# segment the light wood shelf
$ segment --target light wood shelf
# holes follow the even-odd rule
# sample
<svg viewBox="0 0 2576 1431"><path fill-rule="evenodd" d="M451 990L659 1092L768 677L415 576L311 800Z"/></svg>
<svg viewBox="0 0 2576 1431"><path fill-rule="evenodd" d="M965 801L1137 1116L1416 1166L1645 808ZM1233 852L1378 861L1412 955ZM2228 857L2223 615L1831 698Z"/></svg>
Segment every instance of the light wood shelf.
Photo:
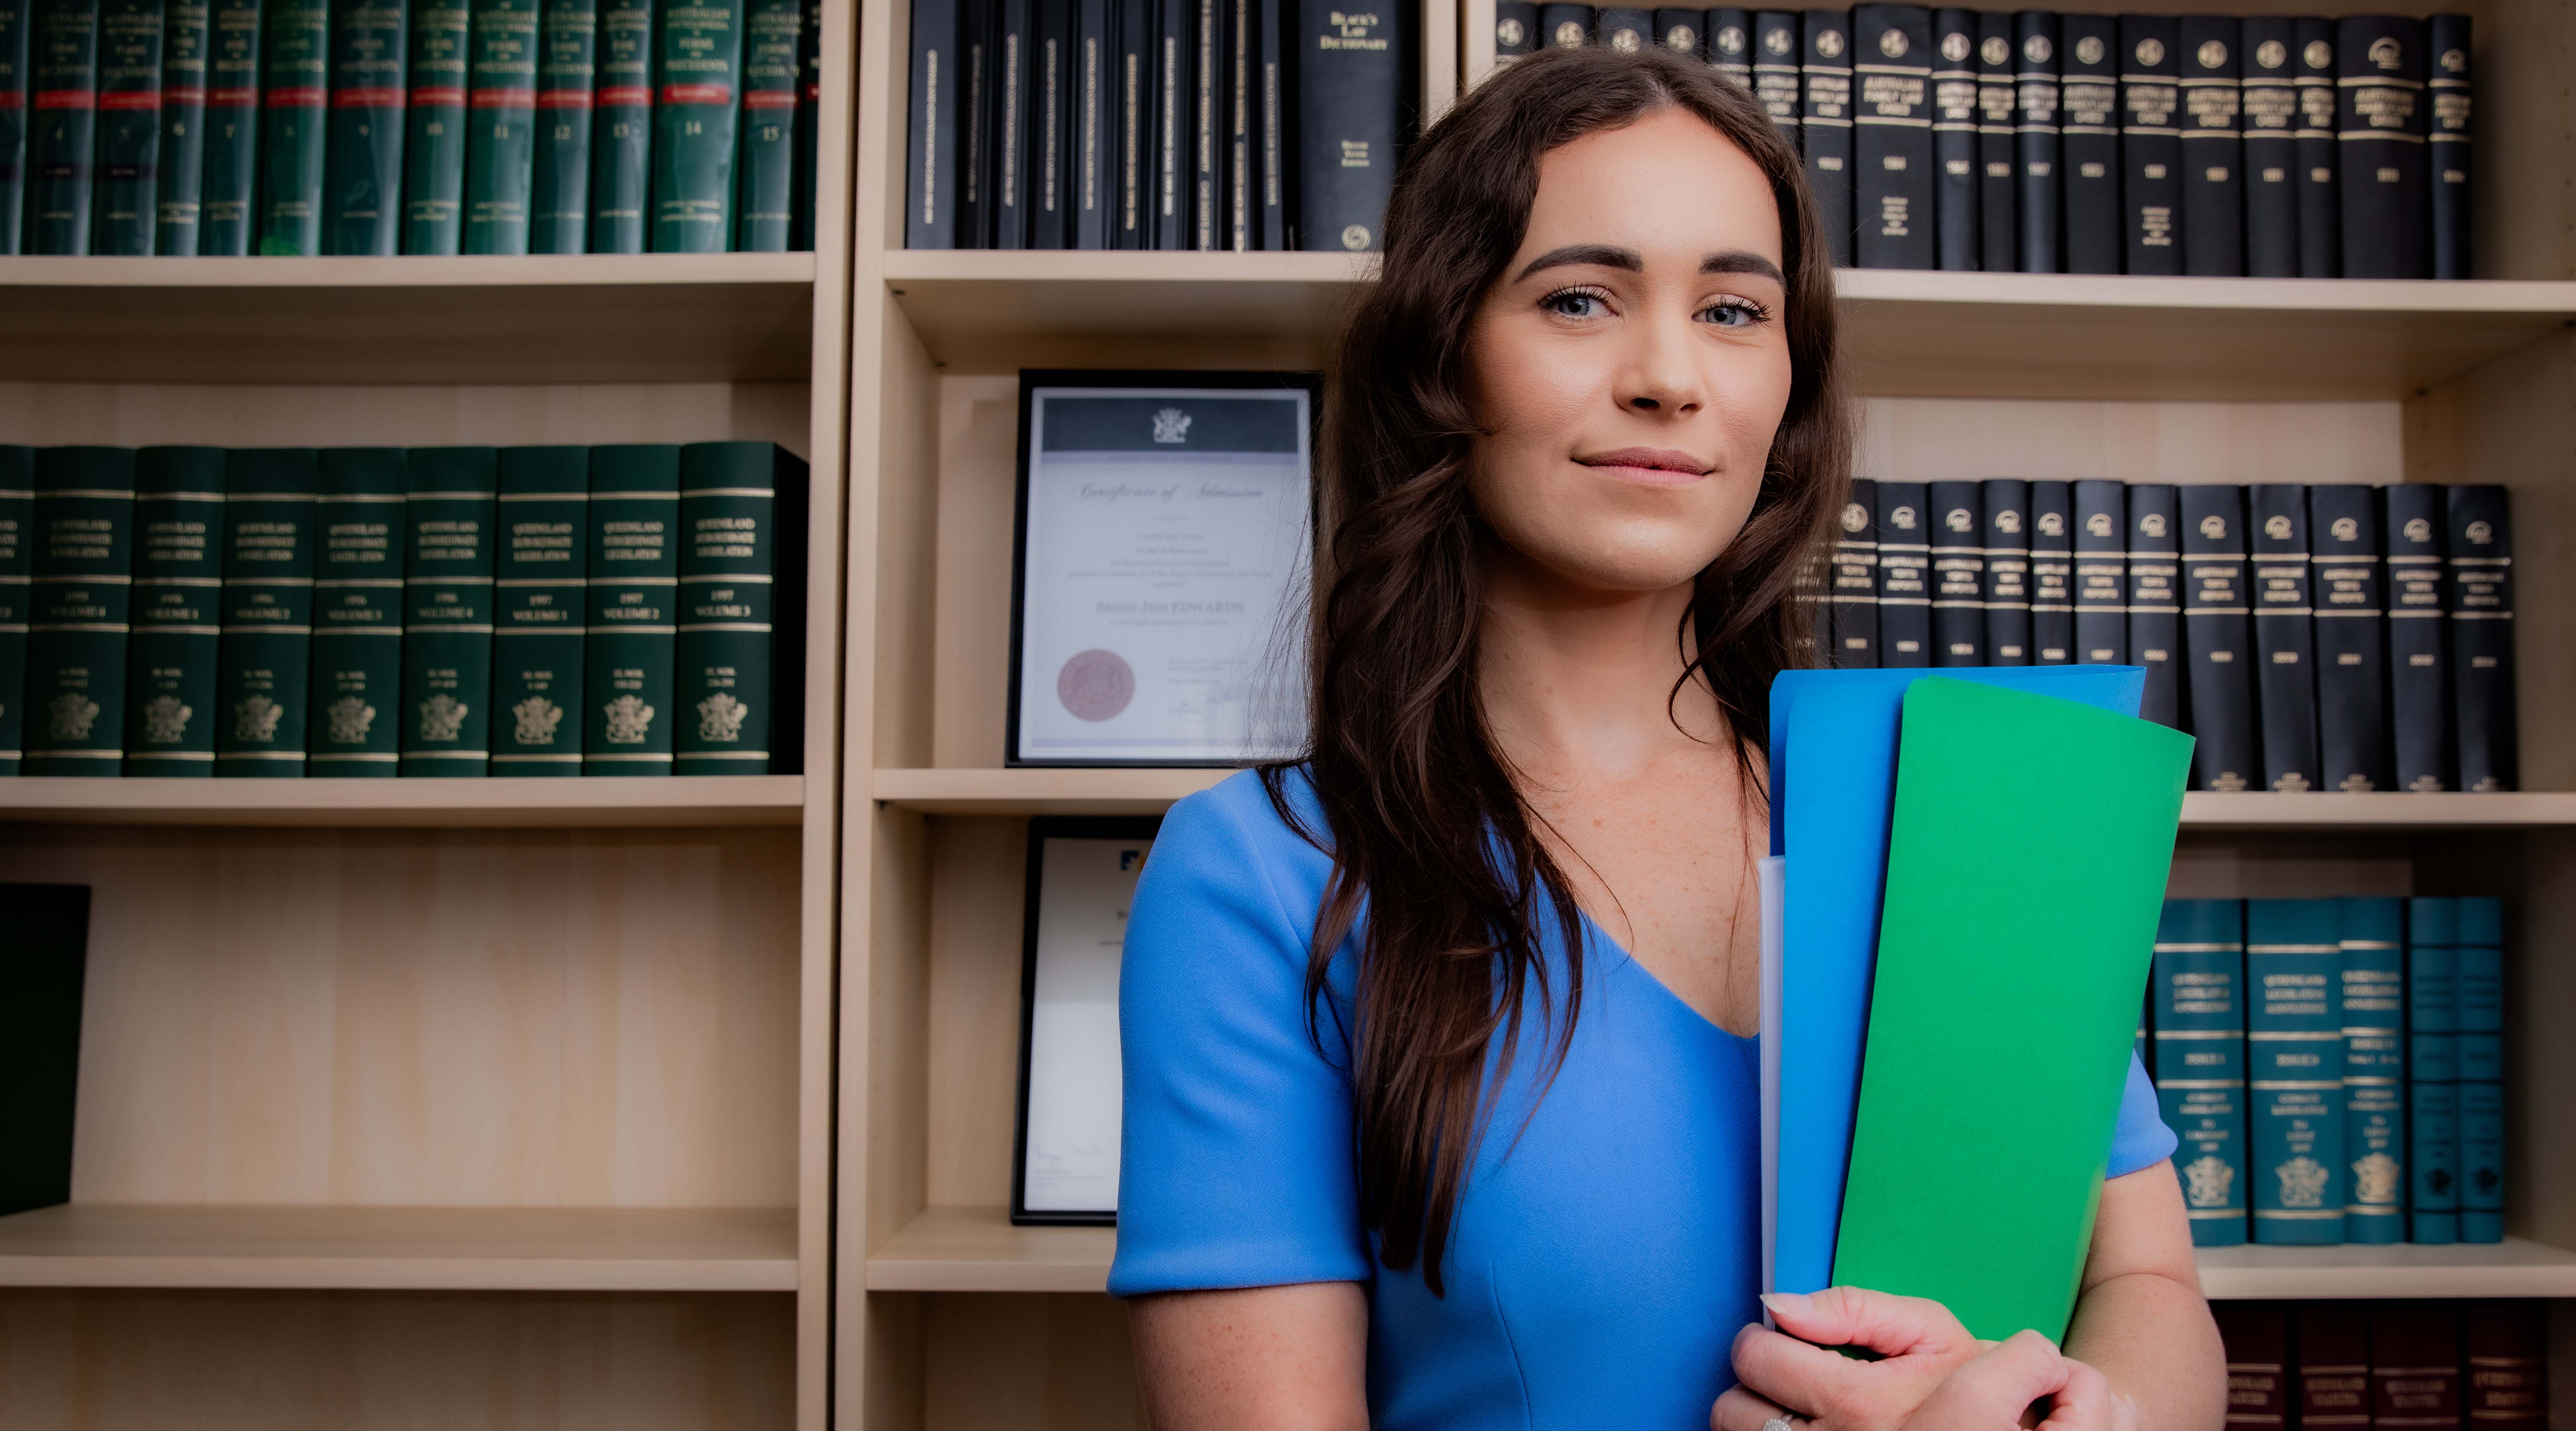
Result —
<svg viewBox="0 0 2576 1431"><path fill-rule="evenodd" d="M427 780L305 779L301 780L31 777L0 780L0 820L95 824L369 827L597 827L797 825L803 817L806 781L798 775L638 778Z"/></svg>
<svg viewBox="0 0 2576 1431"><path fill-rule="evenodd" d="M414 383L776 381L806 378L811 369L816 254L744 254L334 258L0 258L0 380L148 383Z"/></svg>
<svg viewBox="0 0 2576 1431"><path fill-rule="evenodd" d="M867 1254L866 1285L874 1291L1013 1292L1104 1292L1115 1243L1115 1229L1103 1227L1021 1227L1010 1224L1006 1209L935 1207L920 1212L883 1246Z"/></svg>
<svg viewBox="0 0 2576 1431"><path fill-rule="evenodd" d="M426 1208L98 1205L76 1203L0 1218L0 1286L64 1288L370 1289L375 1290L793 1292L799 1284L793 1209Z"/></svg>
<svg viewBox="0 0 2576 1431"><path fill-rule="evenodd" d="M1235 772L1223 769L1117 768L1017 769L880 769L875 772L873 797L896 808L941 815L1123 815L1160 814L1178 799L1209 788Z"/></svg>

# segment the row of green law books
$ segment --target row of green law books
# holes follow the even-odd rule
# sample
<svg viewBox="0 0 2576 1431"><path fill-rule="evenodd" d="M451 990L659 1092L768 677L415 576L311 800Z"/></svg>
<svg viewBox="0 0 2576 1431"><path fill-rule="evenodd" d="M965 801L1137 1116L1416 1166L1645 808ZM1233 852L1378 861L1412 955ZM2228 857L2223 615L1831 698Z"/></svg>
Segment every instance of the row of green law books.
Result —
<svg viewBox="0 0 2576 1431"><path fill-rule="evenodd" d="M810 250L813 246L820 67L820 0L11 0L0 4L0 254L151 256L548 254Z"/></svg>
<svg viewBox="0 0 2576 1431"><path fill-rule="evenodd" d="M597 446L274 449L0 447L0 774L171 777L702 775L791 773L800 768L805 463L769 442Z"/></svg>
<svg viewBox="0 0 2576 1431"><path fill-rule="evenodd" d="M2181 1141L2174 1160L2197 1246L2500 1242L2504 1232L2503 903L2494 897L2168 900L2158 930L2144 1038L2164 1120Z"/></svg>

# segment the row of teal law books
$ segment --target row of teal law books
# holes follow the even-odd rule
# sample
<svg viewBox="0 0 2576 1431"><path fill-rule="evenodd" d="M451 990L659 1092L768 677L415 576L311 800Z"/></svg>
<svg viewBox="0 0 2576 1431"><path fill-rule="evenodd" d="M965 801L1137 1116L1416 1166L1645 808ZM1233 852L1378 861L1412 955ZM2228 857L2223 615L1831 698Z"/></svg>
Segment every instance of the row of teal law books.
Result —
<svg viewBox="0 0 2576 1431"><path fill-rule="evenodd" d="M813 243L820 64L821 0L13 0L0 4L0 254L233 256L547 254L811 250Z"/></svg>
<svg viewBox="0 0 2576 1431"><path fill-rule="evenodd" d="M805 463L769 442L714 442L688 445L280 449L0 447L0 774L197 777L786 774L799 768Z"/></svg>
<svg viewBox="0 0 2576 1431"><path fill-rule="evenodd" d="M2168 900L2155 944L2147 1033L2162 1115L2181 1140L2174 1161L2197 1245L2500 1242L2505 1210L2502 901L2493 897Z"/></svg>

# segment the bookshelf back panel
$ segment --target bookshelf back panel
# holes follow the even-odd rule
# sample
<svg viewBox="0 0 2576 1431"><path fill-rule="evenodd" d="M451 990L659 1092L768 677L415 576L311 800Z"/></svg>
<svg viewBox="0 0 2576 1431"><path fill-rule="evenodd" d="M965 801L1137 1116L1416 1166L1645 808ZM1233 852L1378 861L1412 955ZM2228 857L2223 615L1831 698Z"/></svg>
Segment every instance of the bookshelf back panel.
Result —
<svg viewBox="0 0 2576 1431"><path fill-rule="evenodd" d="M922 1431L1142 1431L1146 1424L1136 1384L1127 1310L1109 1297L1085 1294L934 1294L925 1296L921 1317Z"/></svg>
<svg viewBox="0 0 2576 1431"><path fill-rule="evenodd" d="M537 1425L565 1431L783 1431L794 1422L794 1299L782 1294L651 1294L223 1293L100 1291L0 1291L0 1393L15 1431L409 1431L512 1431Z"/></svg>
<svg viewBox="0 0 2576 1431"><path fill-rule="evenodd" d="M1025 916L1027 829L1025 818L940 818L929 820L930 899L928 957L927 1202L932 1206L1008 1206L1015 1134Z"/></svg>
<svg viewBox="0 0 2576 1431"><path fill-rule="evenodd" d="M324 386L0 382L0 440L37 445L92 443L135 446L155 444L424 446L454 444L584 444L769 439L803 456L810 452L807 383L540 384Z"/></svg>
<svg viewBox="0 0 2576 1431"><path fill-rule="evenodd" d="M798 833L793 830L225 830L21 826L0 830L0 879L93 885L73 1189L76 1201L489 1206L791 1206L796 1204Z"/></svg>

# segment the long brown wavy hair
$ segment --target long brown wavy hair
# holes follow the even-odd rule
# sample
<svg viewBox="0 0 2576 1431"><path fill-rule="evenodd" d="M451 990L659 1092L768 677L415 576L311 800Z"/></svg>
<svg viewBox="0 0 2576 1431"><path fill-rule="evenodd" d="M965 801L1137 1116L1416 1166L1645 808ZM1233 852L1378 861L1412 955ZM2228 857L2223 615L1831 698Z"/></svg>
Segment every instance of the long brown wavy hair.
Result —
<svg viewBox="0 0 2576 1431"><path fill-rule="evenodd" d="M1523 1000L1534 984L1548 1041L1542 1080L1552 1080L1573 1034L1584 976L1579 910L1491 736L1477 686L1484 530L1470 499L1471 442L1480 426L1469 400L1471 321L1524 238L1544 153L1673 107L1698 116L1758 164L1769 182L1782 222L1792 387L1754 505L1740 532L1703 572L1677 638L1686 666L1673 697L1696 676L1713 690L1749 788L1767 804L1752 754L1767 743L1767 686L1781 669L1814 662L1811 611L1797 590L1820 558L1828 523L1845 498L1852 440L1837 363L1831 263L1799 159L1749 93L1708 65L1657 49L1631 54L1589 47L1525 57L1469 94L1423 135L1399 166L1383 234L1383 270L1345 328L1323 442L1325 542L1310 668L1310 774L1329 837L1307 827L1288 798L1289 762L1262 770L1277 812L1334 858L1314 930L1306 986L1312 1036L1333 952L1360 925L1350 1043L1362 1214L1388 1269L1421 1268L1436 1295L1458 1201L1489 1111L1487 1064L1509 1065L1520 1043ZM1551 990L1538 929L1542 904L1566 950L1565 988Z"/></svg>

